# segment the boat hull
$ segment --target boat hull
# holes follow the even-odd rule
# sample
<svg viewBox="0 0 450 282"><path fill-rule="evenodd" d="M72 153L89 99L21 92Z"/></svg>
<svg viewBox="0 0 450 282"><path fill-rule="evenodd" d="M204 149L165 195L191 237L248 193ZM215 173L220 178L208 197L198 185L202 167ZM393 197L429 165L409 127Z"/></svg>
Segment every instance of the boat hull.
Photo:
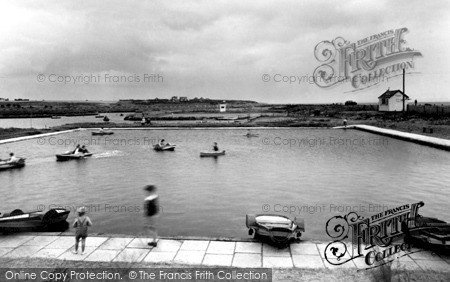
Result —
<svg viewBox="0 0 450 282"><path fill-rule="evenodd" d="M162 146L162 147L158 145L156 145L153 147L155 151L174 151L176 146L174 145L170 145Z"/></svg>
<svg viewBox="0 0 450 282"><path fill-rule="evenodd" d="M10 169L21 168L25 166L25 158L18 158L20 159L16 162L12 162L0 164L0 170L6 170Z"/></svg>
<svg viewBox="0 0 450 282"><path fill-rule="evenodd" d="M60 154L56 155L56 157L57 161L61 161L76 160L84 159L92 156L92 153L87 153L89 154Z"/></svg>
<svg viewBox="0 0 450 282"><path fill-rule="evenodd" d="M92 132L92 135L95 136L111 135L115 133L113 132Z"/></svg>
<svg viewBox="0 0 450 282"><path fill-rule="evenodd" d="M225 150L221 152L202 152L200 153L200 157L215 157L225 155Z"/></svg>
<svg viewBox="0 0 450 282"><path fill-rule="evenodd" d="M246 225L249 230L249 234L255 238L260 238L264 241L270 242L278 246L283 246L293 240L299 240L302 234L305 230L304 225L304 220L296 218L292 219L288 217L279 215L264 214L256 215L248 214L246 217Z"/></svg>
<svg viewBox="0 0 450 282"><path fill-rule="evenodd" d="M61 208L59 209L51 209L46 212L41 211L37 211L25 213L20 210L14 210L11 214L7 214L0 216L0 231L13 231L17 232L31 230L36 230L48 228L66 221L70 212L70 211L66 209Z"/></svg>

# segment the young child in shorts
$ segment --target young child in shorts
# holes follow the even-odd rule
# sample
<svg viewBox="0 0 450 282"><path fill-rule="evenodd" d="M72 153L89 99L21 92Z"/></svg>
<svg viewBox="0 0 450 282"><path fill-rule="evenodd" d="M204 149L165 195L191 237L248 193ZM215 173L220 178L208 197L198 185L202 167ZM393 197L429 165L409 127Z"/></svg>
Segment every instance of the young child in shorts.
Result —
<svg viewBox="0 0 450 282"><path fill-rule="evenodd" d="M80 239L81 239L81 254L84 255L85 249L85 242L88 235L88 227L92 227L92 223L90 219L86 214L86 209L85 207L81 207L77 210L78 216L73 223L73 227L76 229L75 236L75 250L72 252L77 255L78 251L78 247Z"/></svg>

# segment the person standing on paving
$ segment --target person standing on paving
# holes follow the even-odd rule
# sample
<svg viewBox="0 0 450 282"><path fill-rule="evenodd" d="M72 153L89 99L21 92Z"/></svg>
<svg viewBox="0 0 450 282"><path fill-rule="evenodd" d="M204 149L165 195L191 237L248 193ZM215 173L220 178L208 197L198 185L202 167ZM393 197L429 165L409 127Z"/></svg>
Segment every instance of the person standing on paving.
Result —
<svg viewBox="0 0 450 282"><path fill-rule="evenodd" d="M156 186L152 185L148 185L143 188L151 195L145 198L144 203L144 212L147 219L146 226L148 233L151 237L152 241L148 242L148 246L157 247L157 230L154 221L155 216L157 216L159 212L159 205L158 196L156 193Z"/></svg>

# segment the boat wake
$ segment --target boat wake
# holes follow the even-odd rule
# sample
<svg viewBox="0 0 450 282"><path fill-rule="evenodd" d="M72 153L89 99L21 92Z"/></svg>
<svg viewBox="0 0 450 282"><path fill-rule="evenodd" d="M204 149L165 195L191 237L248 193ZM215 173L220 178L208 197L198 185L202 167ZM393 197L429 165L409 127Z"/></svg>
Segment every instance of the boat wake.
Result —
<svg viewBox="0 0 450 282"><path fill-rule="evenodd" d="M126 153L122 151L118 150L114 150L112 151L108 151L101 153L95 154L91 157L94 158L106 158L113 157L122 156L126 155Z"/></svg>

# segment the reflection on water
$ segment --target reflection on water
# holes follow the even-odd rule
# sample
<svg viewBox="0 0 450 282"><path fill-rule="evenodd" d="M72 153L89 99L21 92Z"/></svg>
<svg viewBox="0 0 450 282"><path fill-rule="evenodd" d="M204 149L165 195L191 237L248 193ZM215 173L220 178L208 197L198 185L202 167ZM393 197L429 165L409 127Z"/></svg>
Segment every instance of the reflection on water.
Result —
<svg viewBox="0 0 450 282"><path fill-rule="evenodd" d="M93 138L87 130L57 136L58 140L85 140L90 151L95 155L91 158L77 161L57 162L55 156L72 148L62 142L49 144L48 140L41 145L36 139L2 145L0 152L3 158L10 151L27 158L27 166L21 169L0 172L1 212L8 212L14 209L33 210L39 205L47 208L62 206L73 210L68 220L72 221L77 207L86 205L94 224L92 232L144 234L143 200L146 195L142 188L148 184L157 184L162 212L156 221L161 235L184 235L246 237L245 213L282 213L305 218L306 230L303 238L328 239L325 230L325 222L333 216L355 211L365 217L403 204L422 201L426 204L421 210L422 214L449 220L446 208L450 194L449 189L450 154L444 151L353 130L299 129L269 129L253 130L260 135L254 138L243 137L247 130L210 130L117 130L114 135ZM217 141L221 150L226 150L227 155L216 158L200 158L199 153L210 148ZM160 138L177 145L175 152L155 152L151 146Z"/></svg>

